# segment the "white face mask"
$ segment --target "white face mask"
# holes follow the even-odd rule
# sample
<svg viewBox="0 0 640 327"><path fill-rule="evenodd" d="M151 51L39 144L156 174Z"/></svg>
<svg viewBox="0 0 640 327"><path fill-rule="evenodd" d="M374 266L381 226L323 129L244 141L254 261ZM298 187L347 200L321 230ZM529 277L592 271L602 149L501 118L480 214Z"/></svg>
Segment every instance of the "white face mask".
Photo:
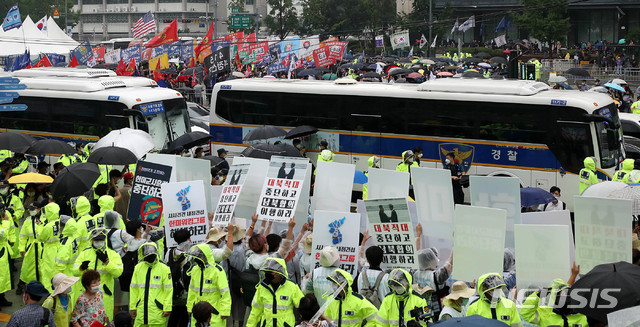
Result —
<svg viewBox="0 0 640 327"><path fill-rule="evenodd" d="M6 195L8 192L8 188L0 188L0 194L2 195Z"/></svg>
<svg viewBox="0 0 640 327"><path fill-rule="evenodd" d="M451 164L451 161L448 159L445 160L445 165L447 165Z"/></svg>
<svg viewBox="0 0 640 327"><path fill-rule="evenodd" d="M177 245L177 249L183 252L185 252L189 250L190 244L191 242L187 240L187 241L182 242Z"/></svg>
<svg viewBox="0 0 640 327"><path fill-rule="evenodd" d="M91 288L91 292L94 293L98 293L100 290L101 286L100 284L96 286L92 286Z"/></svg>
<svg viewBox="0 0 640 327"><path fill-rule="evenodd" d="M29 212L30 216L36 216L38 213L38 211L36 210L30 210Z"/></svg>
<svg viewBox="0 0 640 327"><path fill-rule="evenodd" d="M100 241L94 241L92 242L94 247L98 249L101 249L105 247L106 243L106 241L102 240Z"/></svg>
<svg viewBox="0 0 640 327"><path fill-rule="evenodd" d="M422 158L423 156L423 154L421 153L417 155L418 158Z"/></svg>
<svg viewBox="0 0 640 327"><path fill-rule="evenodd" d="M64 294L70 294L72 292L72 288L70 287L66 289L63 293Z"/></svg>

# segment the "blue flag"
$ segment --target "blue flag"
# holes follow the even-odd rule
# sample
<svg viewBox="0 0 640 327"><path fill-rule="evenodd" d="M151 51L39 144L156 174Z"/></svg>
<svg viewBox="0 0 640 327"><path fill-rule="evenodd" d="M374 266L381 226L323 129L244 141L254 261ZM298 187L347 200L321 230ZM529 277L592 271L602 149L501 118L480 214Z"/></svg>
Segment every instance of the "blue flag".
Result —
<svg viewBox="0 0 640 327"><path fill-rule="evenodd" d="M501 20L495 30L496 34L497 33L501 30L505 30L505 31L512 27L512 20L510 17L508 18L505 16L503 16Z"/></svg>
<svg viewBox="0 0 640 327"><path fill-rule="evenodd" d="M18 27L22 26L22 23L18 5L16 4L9 10L5 19L2 25L3 29L5 32L14 28L18 28Z"/></svg>
<svg viewBox="0 0 640 327"><path fill-rule="evenodd" d="M77 61L79 65L86 65L87 63L93 56L92 48L88 40L82 44L76 47L72 52L73 56L75 56Z"/></svg>

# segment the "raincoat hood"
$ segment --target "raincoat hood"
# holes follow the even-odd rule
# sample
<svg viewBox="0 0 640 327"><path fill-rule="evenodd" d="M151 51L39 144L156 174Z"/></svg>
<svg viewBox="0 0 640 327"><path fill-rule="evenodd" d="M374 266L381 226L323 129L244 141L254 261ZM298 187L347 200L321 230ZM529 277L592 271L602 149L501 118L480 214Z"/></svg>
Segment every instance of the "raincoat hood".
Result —
<svg viewBox="0 0 640 327"><path fill-rule="evenodd" d="M320 157L324 160L322 161L330 161L330 162L334 160L334 155L332 151L328 150L324 150L320 153Z"/></svg>
<svg viewBox="0 0 640 327"><path fill-rule="evenodd" d="M288 278L288 274L286 266L286 263L284 259L270 257L265 260L265 262L263 265L260 269L260 271L269 272L274 272L279 274L283 276L284 279Z"/></svg>
<svg viewBox="0 0 640 327"><path fill-rule="evenodd" d="M76 201L76 209L75 207L76 214L78 218L86 215L90 213L91 208L91 204L89 200L84 196L80 196Z"/></svg>
<svg viewBox="0 0 640 327"><path fill-rule="evenodd" d="M109 195L102 195L98 200L98 204L100 208L100 213L104 212L108 210L112 210L114 209L115 201L113 197Z"/></svg>
<svg viewBox="0 0 640 327"><path fill-rule="evenodd" d="M622 170L626 172L629 172L633 170L635 161L634 159L625 159L622 164Z"/></svg>
<svg viewBox="0 0 640 327"><path fill-rule="evenodd" d="M61 215L60 218L61 224L64 224L64 228L62 232L62 235L66 237L75 235L75 234L77 230L77 224L75 220L71 217L66 215Z"/></svg>
<svg viewBox="0 0 640 327"><path fill-rule="evenodd" d="M594 172L595 172L596 168L595 161L593 157L588 157L584 159L584 166L585 168Z"/></svg>
<svg viewBox="0 0 640 327"><path fill-rule="evenodd" d="M153 242L144 243L144 244L138 248L138 260L143 263L144 258L150 255L155 254L156 256L154 263L158 261L158 250L157 245Z"/></svg>
<svg viewBox="0 0 640 327"><path fill-rule="evenodd" d="M54 202L48 204L44 207L45 215L47 222L51 222L59 220L59 215L60 209L59 205Z"/></svg>
<svg viewBox="0 0 640 327"><path fill-rule="evenodd" d="M379 162L379 158L375 156L371 156L368 160L368 167L373 168L375 164Z"/></svg>
<svg viewBox="0 0 640 327"><path fill-rule="evenodd" d="M559 293L566 289L570 288L569 284L563 280L558 278L559 279L555 279L550 283L549 288L549 299L548 303L550 304L554 304Z"/></svg>
<svg viewBox="0 0 640 327"><path fill-rule="evenodd" d="M513 253L510 249L505 248L504 252L503 265L503 272L510 272L514 271L516 267L515 264L515 257Z"/></svg>
<svg viewBox="0 0 640 327"><path fill-rule="evenodd" d="M412 275L407 271L403 269L399 268L392 270L389 276L388 282L389 288L393 291L394 288L393 285L398 285L398 284L403 286L405 290L403 294L398 296L404 297L409 295L412 291Z"/></svg>
<svg viewBox="0 0 640 327"><path fill-rule="evenodd" d="M418 262L420 270L433 270L437 269L439 262L438 254L432 248L423 249L418 251Z"/></svg>
<svg viewBox="0 0 640 327"><path fill-rule="evenodd" d="M477 285L477 292L480 296L480 300L489 301L485 293L501 287L507 287L503 280L501 275L497 273L489 273L483 275L479 277Z"/></svg>
<svg viewBox="0 0 640 327"><path fill-rule="evenodd" d="M204 265L206 265L208 261L207 259L207 255L210 251L209 245L205 244L198 244L191 247L187 254L193 260L201 262Z"/></svg>
<svg viewBox="0 0 640 327"><path fill-rule="evenodd" d="M105 227L107 229L115 228L117 229L121 228L120 223L120 215L116 211L108 210L104 213Z"/></svg>
<svg viewBox="0 0 640 327"><path fill-rule="evenodd" d="M336 269L333 274L327 277L328 280L334 283L339 286L343 284L346 280L346 284L347 283L343 289L345 292L345 298L351 293L353 281L351 274L346 271L342 269Z"/></svg>

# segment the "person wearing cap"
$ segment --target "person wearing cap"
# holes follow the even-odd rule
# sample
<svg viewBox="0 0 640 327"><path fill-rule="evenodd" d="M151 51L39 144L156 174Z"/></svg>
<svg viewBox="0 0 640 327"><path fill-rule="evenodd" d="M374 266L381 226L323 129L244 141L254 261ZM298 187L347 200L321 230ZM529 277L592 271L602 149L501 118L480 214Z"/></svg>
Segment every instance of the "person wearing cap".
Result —
<svg viewBox="0 0 640 327"><path fill-rule="evenodd" d="M12 314L7 326L8 327L40 327L43 320L47 323L48 326L56 326L55 322L54 315L50 310L42 307L39 302L44 297L48 296L50 294L43 285L37 281L30 281L25 288L25 292L23 295L23 300L26 306Z"/></svg>
<svg viewBox="0 0 640 327"><path fill-rule="evenodd" d="M503 280L501 274L495 273L490 273L480 276L478 280L477 291L480 298L469 306L466 316L479 315L489 319L497 320L511 326L521 326L521 319L514 302L505 297L504 292L506 285Z"/></svg>
<svg viewBox="0 0 640 327"><path fill-rule="evenodd" d="M139 263L135 267L130 287L129 307L136 326L165 326L172 308L173 290L173 285L171 271L167 265L159 261L157 245L153 241L142 245L138 250Z"/></svg>
<svg viewBox="0 0 640 327"><path fill-rule="evenodd" d="M123 271L123 265L122 260L119 254L113 250L107 247L106 240L106 230L97 228L92 231L91 238L92 246L81 251L74 264L75 275L78 276L88 269L96 270L100 273L101 289L104 296L104 307L110 320L113 318L114 306L114 279L120 276Z"/></svg>
<svg viewBox="0 0 640 327"><path fill-rule="evenodd" d="M19 196L14 194L11 191L11 185L5 180L0 181L0 200L5 206L5 210L10 213L15 223L16 228L17 227L21 218L22 218L25 211L23 204Z"/></svg>
<svg viewBox="0 0 640 327"><path fill-rule="evenodd" d="M387 283L388 286L391 291L384 299L379 309L376 319L376 326L407 326L410 321L415 321L422 326L426 326L426 322L422 320L418 321L410 315L410 311L419 308L423 309L428 306L426 300L416 293L412 291L412 277L410 273L403 269L398 268L391 271Z"/></svg>
<svg viewBox="0 0 640 327"><path fill-rule="evenodd" d="M285 260L278 258L267 258L265 262L259 271L260 282L256 287L256 292L252 302L250 314L247 322L247 326L257 326L259 322L262 327L272 327L295 326L295 317L293 309L298 307L304 295L298 286L287 278L288 275Z"/></svg>
<svg viewBox="0 0 640 327"><path fill-rule="evenodd" d="M27 216L24 221L20 232L19 251L23 259L19 282L17 287L16 294L21 295L27 283L32 280L41 281L41 276L42 259L40 255L43 247L42 243L38 240L38 236L41 232L43 225L40 219L40 209L36 201L27 206Z"/></svg>
<svg viewBox="0 0 640 327"><path fill-rule="evenodd" d="M312 256L312 251L313 235L314 234L310 233L303 239L302 243L303 253L299 261L299 265L300 275L303 279L308 278L308 274L309 274L313 271L315 262Z"/></svg>
<svg viewBox="0 0 640 327"><path fill-rule="evenodd" d="M520 309L520 313L523 319L528 322L542 327L553 326L588 326L587 317L582 314L574 313L572 308L570 308L570 300L568 294L569 289L573 284L579 273L579 267L574 264L571 270L571 276L568 283L561 279L556 279L551 282L549 286L546 298L542 299L539 298L539 292L535 292L527 297Z"/></svg>
<svg viewBox="0 0 640 327"><path fill-rule="evenodd" d="M77 162L86 163L88 159L89 155L88 154L84 152L84 145L81 143L79 142L75 144L75 148L77 152L75 155L76 161Z"/></svg>
<svg viewBox="0 0 640 327"><path fill-rule="evenodd" d="M56 326L69 326L72 312L73 312L74 302L71 296L72 290L72 286L76 285L80 277L70 277L62 273L58 273L53 278L52 283L54 290L52 294L43 302L42 306L47 309L52 310Z"/></svg>
<svg viewBox="0 0 640 327"><path fill-rule="evenodd" d="M338 325L344 327L360 327L362 324L372 320L376 317L378 310L375 306L361 295L357 293L352 292L353 279L350 273L341 269L336 269L334 273L327 278L330 282L332 290L332 295L339 291L334 301L329 304L324 313L326 317Z"/></svg>
<svg viewBox="0 0 640 327"><path fill-rule="evenodd" d="M368 165L369 169L363 173L366 175L368 179L368 176L369 170L374 169L378 169L379 167L380 158L376 156L371 156L368 160ZM364 183L363 186L363 200L368 199L368 183Z"/></svg>
<svg viewBox="0 0 640 327"><path fill-rule="evenodd" d="M11 290L11 279L10 256L9 230L15 227L14 226L9 213L5 211L3 203L0 203L0 215L2 219L0 222L0 307L5 306L10 306L13 304L5 298L5 292Z"/></svg>
<svg viewBox="0 0 640 327"><path fill-rule="evenodd" d="M444 298L443 303L444 306L439 316L439 321L449 320L447 319L465 317L469 298L475 294L475 289L467 287L466 283L462 281L455 281L451 287L451 293Z"/></svg>
<svg viewBox="0 0 640 327"><path fill-rule="evenodd" d="M37 170L36 168L37 173L45 175L48 175L49 173L49 168L51 165L45 161L42 161L37 164Z"/></svg>
<svg viewBox="0 0 640 327"><path fill-rule="evenodd" d="M327 300L323 295L332 293L332 284L328 277L332 275L337 270L340 263L340 259L339 254L336 248L331 246L325 246L320 252L320 259L319 257L320 266L312 271L308 279L301 284L305 294L314 293L321 307Z"/></svg>
<svg viewBox="0 0 640 327"><path fill-rule="evenodd" d="M222 170L222 169L226 169L228 171L230 168L229 164L226 159L226 158L228 151L223 148L221 148L217 150L218 158L219 156L222 160L223 161L218 164L217 163L217 167Z"/></svg>
<svg viewBox="0 0 640 327"><path fill-rule="evenodd" d="M14 156L15 162L16 162L13 169L12 170L12 176L15 175L21 174L27 171L27 170L29 166L29 161L26 157L24 153L15 153Z"/></svg>
<svg viewBox="0 0 640 327"><path fill-rule="evenodd" d="M191 315L194 304L204 300L208 302L214 307L211 323L212 326L226 326L226 319L231 315L231 296L227 277L223 268L214 261L210 260L208 253L211 250L207 244L197 244L189 249L188 256L191 261L191 266L187 271L187 275L191 277L188 293L186 306L187 312ZM191 325L194 326L196 322L192 316Z"/></svg>
<svg viewBox="0 0 640 327"><path fill-rule="evenodd" d="M47 290L52 291L51 279L55 276L56 272L55 268L56 266L55 259L60 247L60 240L62 237L62 231L59 217L60 207L54 202L49 203L43 208L45 217L47 222L38 236L38 240L43 243L41 274L41 281Z"/></svg>
<svg viewBox="0 0 640 327"><path fill-rule="evenodd" d="M417 253L419 270L412 271L413 281L413 289L424 297L433 313L437 317L441 310L440 303L440 299L437 294L437 290L443 289L450 275L452 268L452 262L451 258L440 268L438 268L439 263L438 252L436 248L421 249ZM422 232L422 226L416 227L418 241Z"/></svg>
<svg viewBox="0 0 640 327"><path fill-rule="evenodd" d="M168 326L186 327L189 319L186 307L187 294L187 290L185 283L184 267L187 262L187 253L191 246L190 233L187 228L179 229L174 232L174 241L178 244L174 247L170 247L165 256L165 260L171 271L173 283L173 306L168 321Z"/></svg>
<svg viewBox="0 0 640 327"><path fill-rule="evenodd" d="M77 236L78 246L81 251L91 246L90 236L92 231L96 228L95 220L91 214L90 216L91 207L91 203L85 196L81 196L76 199L74 208L75 214L75 218L77 222Z"/></svg>

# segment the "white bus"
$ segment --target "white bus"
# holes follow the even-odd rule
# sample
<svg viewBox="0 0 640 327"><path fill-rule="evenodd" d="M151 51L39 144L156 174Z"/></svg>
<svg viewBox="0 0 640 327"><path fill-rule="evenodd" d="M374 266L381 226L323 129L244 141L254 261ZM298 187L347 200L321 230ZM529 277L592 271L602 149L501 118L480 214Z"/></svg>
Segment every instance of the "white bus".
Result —
<svg viewBox="0 0 640 327"><path fill-rule="evenodd" d="M216 84L212 96L210 129L214 148L223 147L233 152L239 152L247 146L241 139L252 129L266 124L290 128L301 125L311 125L319 128L319 134L303 138L302 145L310 149L318 149L319 140L327 140L330 149L336 153L336 161L356 164L358 170L366 170L368 157L375 155L383 158L382 168L394 169L400 161L401 152L419 147L424 148L421 167L442 167L447 152L454 152L467 174L518 177L523 186L536 186L547 190L555 185L562 189L564 199L572 209L573 195L578 194L578 173L585 157L596 156L599 179L609 179L624 157L622 134L616 108L611 98L606 95L589 92L551 90L545 83L526 81L471 79L439 79L418 85L398 84L314 81L259 79L237 79Z"/></svg>
<svg viewBox="0 0 640 327"><path fill-rule="evenodd" d="M65 141L86 143L94 142L112 130L127 127L146 131L152 136L157 150L165 149L169 142L189 131L190 127L186 101L178 91L160 87L152 80L140 77L118 77L113 71L100 69L50 68L36 68L12 72L11 76L21 79L19 83L27 85L26 89L17 91L20 95L12 103L28 105L26 111L6 112L0 113L0 126L1 130L22 131L39 138L57 138ZM155 113L150 113L144 110L150 104L163 108Z"/></svg>

